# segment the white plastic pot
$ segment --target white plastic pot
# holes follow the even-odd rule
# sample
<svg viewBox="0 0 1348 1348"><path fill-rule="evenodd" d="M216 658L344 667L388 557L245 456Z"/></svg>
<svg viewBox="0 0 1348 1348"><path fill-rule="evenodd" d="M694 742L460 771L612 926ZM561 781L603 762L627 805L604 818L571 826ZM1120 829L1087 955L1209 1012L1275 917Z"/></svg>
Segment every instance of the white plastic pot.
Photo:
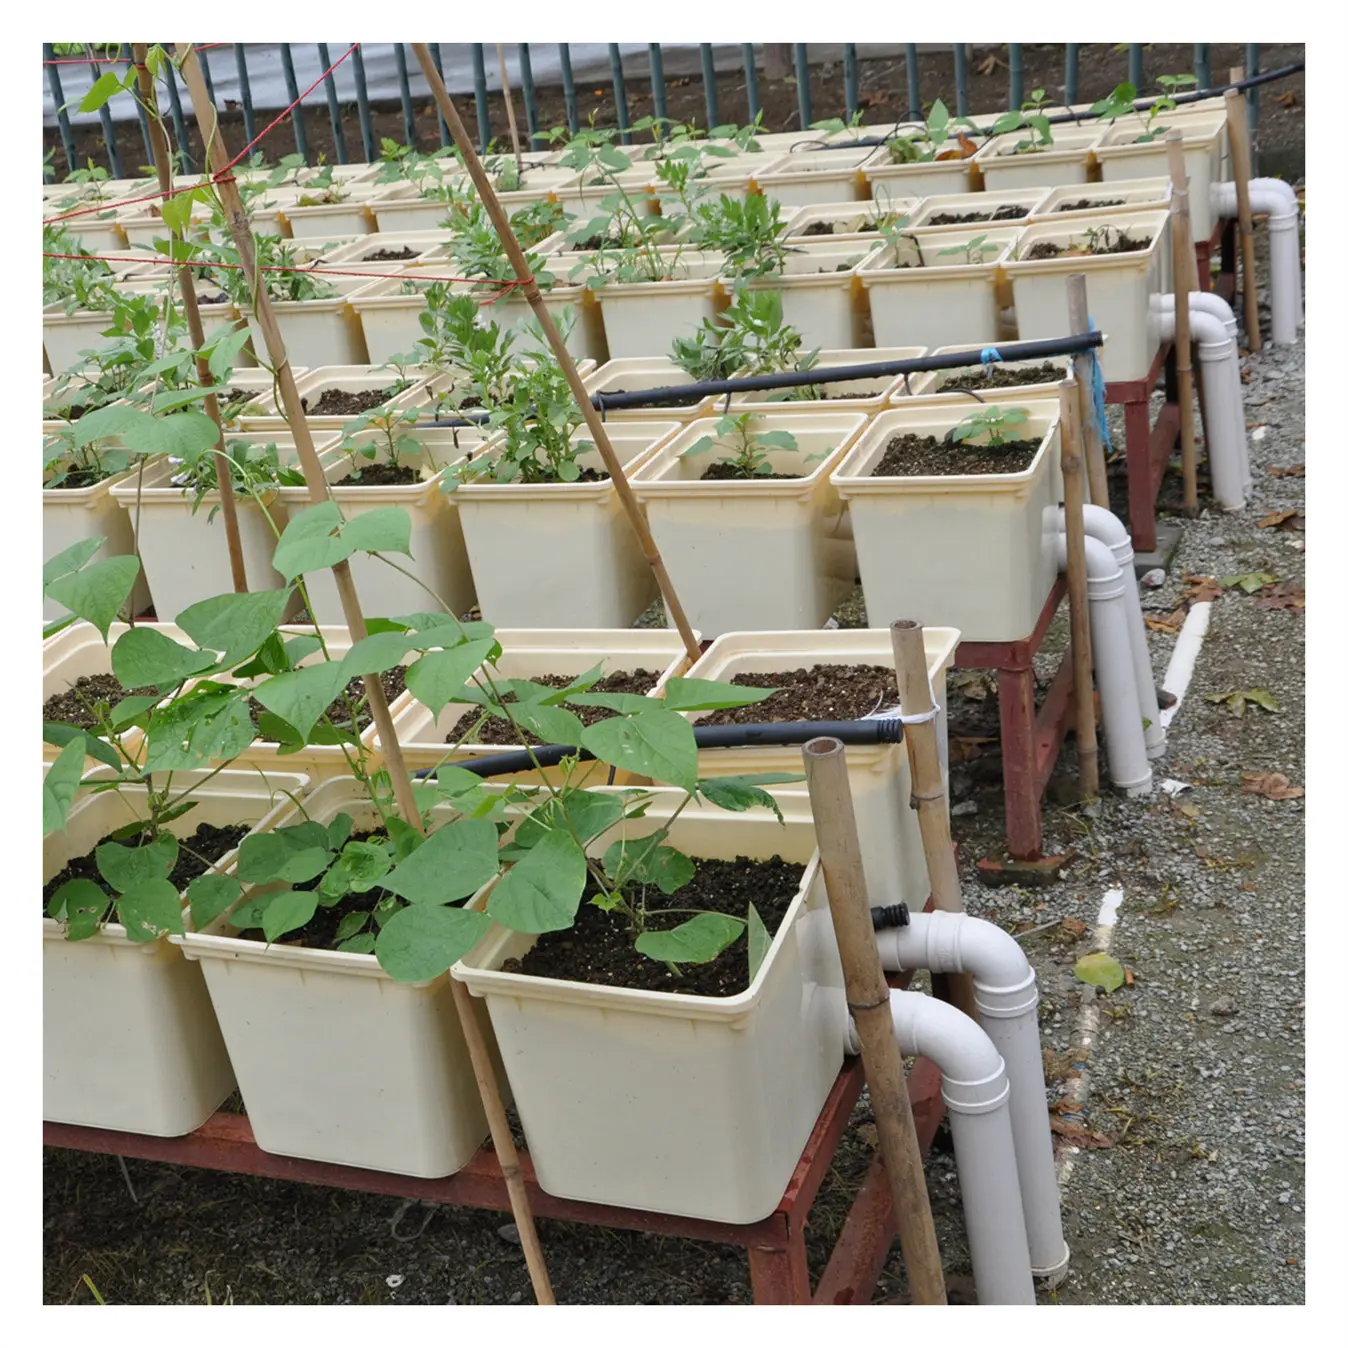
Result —
<svg viewBox="0 0 1348 1348"><path fill-rule="evenodd" d="M294 202L281 207L280 216L292 238L312 238L336 235L369 234L375 229L375 222L368 203L382 189L371 186L351 186L341 202L306 206L298 203L308 194L302 191Z"/></svg>
<svg viewBox="0 0 1348 1348"><path fill-rule="evenodd" d="M877 154L874 147L841 146L827 149L809 148L785 155L755 175L760 190L765 197L779 201L784 206L802 206L865 199L867 182L860 168Z"/></svg>
<svg viewBox="0 0 1348 1348"><path fill-rule="evenodd" d="M437 1179L462 1169L489 1132L446 975L426 983L399 984L383 972L374 956L247 940L234 936L224 913L202 931L172 938L204 977L258 1146L268 1153ZM353 778L322 783L304 803L308 818L327 824L343 810L353 817L356 832L378 826L380 818ZM294 812L272 826L300 822ZM442 822L451 816L442 808L432 816Z"/></svg>
<svg viewBox="0 0 1348 1348"><path fill-rule="evenodd" d="M997 340L999 309L997 287L1000 265L1021 232L1017 229L985 230L906 233L897 243L875 251L858 267L856 275L866 292L876 344L882 346L926 345L932 347L966 339L990 342ZM981 239L997 248L979 253L983 261L973 265L966 261L967 254L940 252Z"/></svg>
<svg viewBox="0 0 1348 1348"><path fill-rule="evenodd" d="M1095 326L1109 337L1098 357L1106 381L1142 380L1147 376L1160 345L1160 333L1150 296L1167 291L1170 277L1169 212L1161 211L1113 214L1098 220L1078 214L1069 221L1041 221L1026 227L1016 248L1023 260L1038 242L1047 241L1065 247L1083 245L1088 227L1126 230L1132 238L1150 238L1150 245L1143 251L1088 256L1063 256L1035 261L1007 261L1003 264L1013 290L1019 334L1022 340L1050 338L1070 332L1066 277L1075 271L1086 275L1088 304Z"/></svg>
<svg viewBox="0 0 1348 1348"><path fill-rule="evenodd" d="M885 194L875 201L816 205L799 208L792 216L784 237L793 245L812 242L832 242L861 240L871 244L879 243L880 237L873 226L876 221L889 216L901 217L912 213L922 200L919 196L892 198ZM833 227L829 234L809 234L810 227L822 223Z"/></svg>
<svg viewBox="0 0 1348 1348"><path fill-rule="evenodd" d="M68 942L62 924L43 917L43 1118L50 1121L161 1136L180 1136L199 1128L233 1090L236 1080L200 973L166 938L146 943L129 941L121 924L110 923L85 941ZM283 792L302 793L308 781L303 775L277 773L264 782L254 773L226 770L203 782L206 773L174 773L174 788L195 783L196 808L167 826L176 836L190 836L202 822L220 826L245 822L264 829L293 805ZM135 821L145 793L144 787L127 786L85 798L71 810L65 830L43 839L44 881L96 846L109 832ZM217 871L230 864L233 851L212 866Z"/></svg>
<svg viewBox="0 0 1348 1348"><path fill-rule="evenodd" d="M888 406L893 399L905 396L903 375L884 375L873 378L848 380L808 386L811 397L793 398L785 396L790 390L765 390L733 395L730 402L731 411L736 413L766 404L784 411L801 412L876 412ZM924 346L905 347L853 347L818 350L814 369L821 369L918 358L926 354ZM714 404L710 415L714 415L724 404L724 397L709 400Z"/></svg>
<svg viewBox="0 0 1348 1348"><path fill-rule="evenodd" d="M914 911L921 911L930 891L917 815L910 802L911 778L905 743L874 746L847 746L846 759L870 904L906 903ZM728 681L740 675L769 675L817 665L894 665L890 631L873 628L819 631L728 633L716 639L686 677ZM757 748L702 750L697 761L699 778L760 773L801 773L802 764L800 747L768 746ZM951 628L923 627L928 674L936 703L942 710L936 721L942 764L946 764L946 676L961 635ZM808 795L803 782L797 787L771 788L783 805L793 802L810 818ZM898 709L897 684L885 707ZM707 714L689 714L695 724Z"/></svg>
<svg viewBox="0 0 1348 1348"><path fill-rule="evenodd" d="M654 628L606 630L562 629L515 629L498 627L494 633L503 653L490 671L492 679L532 679L545 675L579 676L602 663L604 676L643 669L660 674L648 697L661 697L668 679L682 675L690 664L681 637L672 630ZM465 714L480 710L468 702L450 702L435 716L408 691L393 704L394 727L405 762L411 771L432 769L448 759L455 762L510 752L510 745L469 742L454 747L445 741ZM608 781L610 766L597 762L581 763L572 779L572 785L598 786ZM531 783L547 780L555 787L563 780L560 768L532 770L492 780ZM647 782L619 769L614 774L614 783Z"/></svg>
<svg viewBox="0 0 1348 1348"><path fill-rule="evenodd" d="M330 298L292 301L273 301L272 306L289 358L308 367L378 363L368 358L361 326L346 295L342 293ZM250 312L247 316L254 349L260 357L267 359L267 349L264 337L255 317ZM328 282L339 290L369 283L332 276Z"/></svg>
<svg viewBox="0 0 1348 1348"><path fill-rule="evenodd" d="M504 961L524 956L538 938L495 927L451 972L485 1000L541 1188L554 1196L724 1222L749 1223L765 1218L779 1202L841 1065L846 1012L839 960L811 823L793 820L783 827L764 809L737 814L689 807L670 826L669 844L699 858L780 857L807 866L798 892L751 987L734 997L710 998L591 985L502 972ZM662 802L643 818L620 825L591 845L595 856L619 836L643 837L668 819L674 805Z"/></svg>
<svg viewBox="0 0 1348 1348"><path fill-rule="evenodd" d="M658 594L658 587L611 480L595 482L528 484L464 483L454 493L483 618L500 627L628 628ZM608 438L629 476L649 459L654 449L681 426L677 421L616 422ZM603 471L603 460L593 447L578 457L580 467ZM574 440L590 441L583 426L572 435Z"/></svg>
<svg viewBox="0 0 1348 1348"><path fill-rule="evenodd" d="M1052 463L1059 452L1057 401L1007 400L1002 406L1024 406L1031 414L1016 438L1043 437L1039 452L1028 468L1016 473L913 477L871 477L893 435L911 433L941 437L968 413L948 400L915 399L875 418L833 474L833 485L849 509L869 624L882 629L902 618L957 627L965 641L1012 641L1030 635L1056 579L1057 500Z"/></svg>
<svg viewBox="0 0 1348 1348"><path fill-rule="evenodd" d="M999 191L971 192L930 196L923 200L911 214L909 227L932 233L943 230L964 232L987 228L1013 228L1022 226L1048 193L1048 188L1023 187ZM973 213L981 214L981 220L952 223L937 223L938 217L967 215ZM995 212L1004 207L1021 208L1025 214L1001 219L994 219Z"/></svg>
<svg viewBox="0 0 1348 1348"><path fill-rule="evenodd" d="M799 330L806 351L819 347L842 348L861 345L863 310L860 287L854 283L855 268L868 254L868 244L860 241L798 243L786 257L781 273L748 283L751 290L775 290L780 293L783 322Z"/></svg>
<svg viewBox="0 0 1348 1348"><path fill-rule="evenodd" d="M296 390L301 398L315 404L325 390L334 389L349 393L359 393L387 388L397 381L398 373L387 366L323 366L296 376ZM256 433L287 434L289 423L278 403L276 392L269 392L259 399L258 414L243 417L242 424L245 430ZM409 387L393 395L376 410L382 414L415 405L421 397L425 381L415 377ZM355 418L357 414L343 415L336 414L320 415L308 414L305 419L312 433L339 431Z"/></svg>
<svg viewBox="0 0 1348 1348"><path fill-rule="evenodd" d="M1031 214L1031 223L1050 218L1075 221L1081 213L1087 212L1093 217L1146 210L1168 209L1173 185L1167 176L1131 181L1060 186L1052 189ZM1077 202L1090 203L1077 209Z"/></svg>
<svg viewBox="0 0 1348 1348"><path fill-rule="evenodd" d="M856 576L854 549L842 530L841 505L827 479L865 422L864 413L819 414L767 411L750 424L753 431L786 430L796 438L798 450L771 449L768 456L773 472L802 472L799 480L700 480L704 471L724 453L716 449L690 458L682 457L703 435L716 436L716 419L692 422L663 445L631 476L633 490L645 508L649 524L691 625L709 636L755 628L794 630L821 626L851 586Z"/></svg>
<svg viewBox="0 0 1348 1348"><path fill-rule="evenodd" d="M967 405L968 411L976 410L974 400L958 390L945 391L945 387L952 379L982 373L984 369L991 371L1038 368L1049 362L1059 368L1063 379L1070 373L1071 358L1067 357L1048 357L1039 359L995 362L986 367L973 365L928 371L910 376L909 389L911 396L925 398L942 394ZM1057 396L1057 381L1003 388L975 386L974 390L984 401L1005 403L1008 399L1026 397L1039 398ZM963 342L940 347L929 353L934 356L969 350L977 346L976 342Z"/></svg>
<svg viewBox="0 0 1348 1348"><path fill-rule="evenodd" d="M888 209L889 198L924 198L931 195L966 193L973 189L973 184L969 158L954 158L946 160L923 162L896 162L885 145L877 148L863 166L862 171L869 184L871 198L884 209ZM958 149L958 142L952 138L947 142L951 149Z"/></svg>
<svg viewBox="0 0 1348 1348"><path fill-rule="evenodd" d="M662 387L682 385L695 382L687 372L665 357L610 359L585 379L585 388L592 394L644 391ZM714 399L707 395L688 407L641 407L605 410L603 416L606 422L646 421L655 418L685 422L712 414Z"/></svg>
<svg viewBox="0 0 1348 1348"><path fill-rule="evenodd" d="M718 253L660 250L676 256L670 280L633 283L608 282L597 292L602 316L608 355L611 359L667 356L676 337L693 337L701 323L714 317L724 297L717 279L724 258Z"/></svg>
<svg viewBox="0 0 1348 1348"><path fill-rule="evenodd" d="M1226 125L1225 111L1216 115L1175 120L1173 125L1182 132L1185 169L1188 179L1189 202L1193 240L1197 243L1210 239L1216 223L1212 214L1210 184L1222 180L1222 142ZM1106 130L1095 151L1104 184L1168 176L1168 152L1163 134L1151 141L1138 143L1137 137L1142 134L1140 125L1130 117ZM1169 114L1161 114L1158 125L1170 124Z"/></svg>
<svg viewBox="0 0 1348 1348"><path fill-rule="evenodd" d="M1033 138L1033 133L1027 128L992 137L980 149L971 161L982 177L986 191L999 191L1026 187L1049 188L1065 184L1084 184L1088 182L1092 148L1101 140L1102 129L1097 123L1083 127L1053 126L1051 146L1045 150L1016 153L1015 145Z"/></svg>

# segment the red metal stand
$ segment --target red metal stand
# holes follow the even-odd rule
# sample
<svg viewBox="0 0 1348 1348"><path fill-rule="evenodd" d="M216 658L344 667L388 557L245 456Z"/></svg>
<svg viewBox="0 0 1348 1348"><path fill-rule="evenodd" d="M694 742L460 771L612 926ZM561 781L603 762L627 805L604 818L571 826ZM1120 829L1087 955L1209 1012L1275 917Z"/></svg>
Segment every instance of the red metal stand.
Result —
<svg viewBox="0 0 1348 1348"><path fill-rule="evenodd" d="M1167 365L1174 343L1163 343L1146 377L1140 380L1108 382L1106 386L1105 402L1123 406L1128 490L1128 522L1134 549L1138 553L1153 552L1157 546L1155 504L1166 468L1179 433L1180 409L1171 392L1171 381L1167 378L1167 399L1152 425L1150 409L1151 396Z"/></svg>
<svg viewBox="0 0 1348 1348"><path fill-rule="evenodd" d="M746 1251L755 1304L867 1303L897 1233L882 1163L877 1152L816 1290L812 1294L804 1241L807 1219L865 1082L860 1058L848 1058L836 1080L778 1208L758 1223L741 1226L555 1198L539 1188L528 1153L519 1153L534 1216L740 1246ZM45 1122L43 1145L504 1212L511 1211L507 1191L495 1152L485 1145L459 1173L443 1179L425 1179L268 1154L257 1148L247 1116L220 1112L186 1137L168 1138ZM944 1113L939 1070L929 1059L919 1057L907 1081L922 1152L926 1153ZM909 974L889 979L894 987L907 984Z"/></svg>
<svg viewBox="0 0 1348 1348"><path fill-rule="evenodd" d="M1066 593L1066 578L1060 574L1030 635L1013 642L960 642L953 663L956 668L991 669L997 670L1005 807L1007 852L1018 860L1039 858L1042 848L1042 822L1040 800L1067 733L1073 722L1073 674L1071 650L1066 651L1041 709L1036 712L1033 660Z"/></svg>
<svg viewBox="0 0 1348 1348"><path fill-rule="evenodd" d="M1238 245L1238 221L1233 218L1217 221L1212 235L1209 239L1196 242L1195 247L1200 289L1215 292L1229 303L1233 301L1236 291L1236 268ZM1215 283L1211 275L1211 258L1214 248L1220 248L1220 271Z"/></svg>

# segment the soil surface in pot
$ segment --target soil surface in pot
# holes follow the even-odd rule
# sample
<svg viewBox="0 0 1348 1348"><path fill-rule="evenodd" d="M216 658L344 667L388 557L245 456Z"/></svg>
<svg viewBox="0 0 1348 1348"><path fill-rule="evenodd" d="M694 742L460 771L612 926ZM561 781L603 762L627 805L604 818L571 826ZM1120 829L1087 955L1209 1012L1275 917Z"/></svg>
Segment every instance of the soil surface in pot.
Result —
<svg viewBox="0 0 1348 1348"><path fill-rule="evenodd" d="M324 389L314 403L307 397L301 398L301 404L307 416L354 416L377 408L400 391L396 384L383 389L350 392L334 388Z"/></svg>
<svg viewBox="0 0 1348 1348"><path fill-rule="evenodd" d="M887 666L816 664L811 667L770 673L751 672L735 675L729 682L741 687L778 689L769 698L749 706L721 709L698 718L696 725L748 725L792 721L857 720L898 701L895 671Z"/></svg>
<svg viewBox="0 0 1348 1348"><path fill-rule="evenodd" d="M715 997L734 996L749 987L747 939L740 937L715 959L702 964L681 965L677 975L666 964L636 952L625 920L617 913L607 913L587 901L600 891L591 879L572 929L543 934L521 961L506 961L502 970L532 976L635 989ZM643 887L648 931L668 930L690 919L682 910L660 917L660 909L690 909L722 913L744 919L752 902L770 935L774 937L800 886L805 867L774 857L765 861L739 857L732 861L692 858L697 871L690 882L670 896L651 885Z"/></svg>
<svg viewBox="0 0 1348 1348"><path fill-rule="evenodd" d="M746 472L736 464L727 462L718 462L707 468L701 475L700 480L706 481L713 480L758 481L799 479L805 475L798 473L769 473L763 474Z"/></svg>
<svg viewBox="0 0 1348 1348"><path fill-rule="evenodd" d="M351 679L343 691L326 709L325 715L336 728L352 730L358 735L372 724L373 718L366 701L363 676ZM387 701L391 704L405 689L406 666L399 665L379 675ZM260 717L267 709L255 699L250 698L248 706L251 719L256 729ZM351 722L351 704L355 705L355 726Z"/></svg>
<svg viewBox="0 0 1348 1348"><path fill-rule="evenodd" d="M594 693L621 693L644 695L650 692L658 681L659 674L645 669L616 672L601 679L587 691ZM529 731L518 732L503 718L492 716L487 719L474 737L475 743L514 746L522 743L535 746L545 743ZM564 709L574 713L586 727L617 714L609 709L596 706L580 706L567 703ZM446 744L457 744L463 734L469 730L479 714L472 710L460 718L445 739ZM564 688L572 682L575 676L548 674L534 677L529 681L557 689ZM515 701L514 697L506 697L507 704Z"/></svg>
<svg viewBox="0 0 1348 1348"><path fill-rule="evenodd" d="M1055 208L1055 213L1095 209L1116 206L1125 204L1123 199L1094 200L1083 198L1075 201L1062 203Z"/></svg>
<svg viewBox="0 0 1348 1348"><path fill-rule="evenodd" d="M1026 260L1040 260L1062 257L1084 257L1120 254L1144 251L1149 247L1152 241L1150 237L1138 239L1119 237L1107 246L1067 247L1045 240L1035 243L1026 255Z"/></svg>
<svg viewBox="0 0 1348 1348"><path fill-rule="evenodd" d="M375 486L400 486L417 484L422 481L419 468L404 464L375 463L365 465L351 472L331 485L368 487Z"/></svg>
<svg viewBox="0 0 1348 1348"><path fill-rule="evenodd" d="M191 835L179 838L178 860L167 879L180 891L232 849L237 847L251 826L245 824L219 827L203 822ZM97 846L113 841L125 846L132 840L104 837L91 851L73 860L43 887L44 913L48 901L63 884L74 879L90 879L111 896L114 891L102 878L97 868L96 857Z"/></svg>
<svg viewBox="0 0 1348 1348"><path fill-rule="evenodd" d="M648 404L652 407L687 407L694 406L701 401L705 394L693 394L684 396L663 399L656 403ZM640 391L645 393L650 390L630 390L618 388L599 391L603 394L615 394ZM692 376L688 376L688 380L692 381Z"/></svg>
<svg viewBox="0 0 1348 1348"><path fill-rule="evenodd" d="M1038 451L1041 442L1037 440L1007 441L999 448L969 443L954 445L933 437L909 433L894 436L890 439L878 464L869 475L873 477L941 476L1014 473L1027 469Z"/></svg>
<svg viewBox="0 0 1348 1348"><path fill-rule="evenodd" d="M201 293L197 295L197 299L198 305L206 304L204 305L225 304L229 302L229 294L222 292L213 294L207 293Z"/></svg>
<svg viewBox="0 0 1348 1348"><path fill-rule="evenodd" d="M80 469L67 472L64 478L56 483L43 482L43 490L75 490L92 487L112 474L92 469Z"/></svg>
<svg viewBox="0 0 1348 1348"><path fill-rule="evenodd" d="M800 237L807 237L832 235L836 232L837 226L834 222L816 221L810 224L800 232Z"/></svg>
<svg viewBox="0 0 1348 1348"><path fill-rule="evenodd" d="M1065 378L1065 372L1050 361L1030 368L1013 369L1002 366L992 366L985 374L982 367L967 367L967 371L956 371L940 385L942 391L957 389L981 390L987 388L1000 388L1033 385L1058 382Z"/></svg>
<svg viewBox="0 0 1348 1348"><path fill-rule="evenodd" d="M1020 219L1029 215L1028 206L1013 204L1003 204L990 213L983 211L974 211L966 213L955 213L945 212L934 215L925 221L927 225L936 226Z"/></svg>
<svg viewBox="0 0 1348 1348"><path fill-rule="evenodd" d="M366 262L409 260L417 257L417 252L410 247L406 246L400 249L388 248L382 248L362 256L361 261Z"/></svg>
<svg viewBox="0 0 1348 1348"><path fill-rule="evenodd" d="M111 674L80 676L68 689L47 699L43 705L43 721L59 722L92 730L96 724L92 710L92 705L101 702L114 706L126 696L155 696L156 689L149 687L127 689Z"/></svg>

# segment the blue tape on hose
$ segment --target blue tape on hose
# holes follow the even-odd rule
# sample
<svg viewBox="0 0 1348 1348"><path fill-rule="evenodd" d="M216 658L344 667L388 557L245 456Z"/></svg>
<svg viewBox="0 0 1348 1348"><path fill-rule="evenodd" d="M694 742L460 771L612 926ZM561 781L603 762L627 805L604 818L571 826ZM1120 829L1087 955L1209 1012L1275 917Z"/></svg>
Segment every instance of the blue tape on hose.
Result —
<svg viewBox="0 0 1348 1348"><path fill-rule="evenodd" d="M980 354L981 363L985 366L1001 361L1002 357L996 347L990 347L983 348Z"/></svg>
<svg viewBox="0 0 1348 1348"><path fill-rule="evenodd" d="M1106 415L1105 392L1105 383L1097 356L1098 348L1084 353L1090 368L1090 381L1093 412L1103 447L1107 453L1112 454L1113 448ZM1092 333L1097 329L1092 318L1088 318L1089 326Z"/></svg>

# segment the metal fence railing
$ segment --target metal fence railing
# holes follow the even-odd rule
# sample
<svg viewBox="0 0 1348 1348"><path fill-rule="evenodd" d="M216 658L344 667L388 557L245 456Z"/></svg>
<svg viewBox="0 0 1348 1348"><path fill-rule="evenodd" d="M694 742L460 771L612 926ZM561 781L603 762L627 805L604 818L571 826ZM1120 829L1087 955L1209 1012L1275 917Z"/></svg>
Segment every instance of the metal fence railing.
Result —
<svg viewBox="0 0 1348 1348"><path fill-rule="evenodd" d="M44 65L68 172L79 164L61 71L80 66L96 74L130 60L130 44L99 44L99 51L113 56L58 58L52 43L43 43ZM808 126L817 114L855 116L860 109L860 69L856 44L843 44L843 108L815 108L807 44L793 44L792 54L801 127ZM378 157L366 70L359 45L350 62L363 158L366 163ZM504 129L491 127L485 43L468 44L479 141L482 148ZM525 125L532 146L544 143L529 44L515 44ZM418 139L417 112L404 44L394 44L397 90L407 144ZM632 122L620 44L607 44L617 124L623 143L630 143ZM250 141L256 132L256 115L245 44L210 44L220 48L231 46L245 135ZM329 70L321 94L331 126L337 162L347 163L357 147L348 145L337 85ZM921 86L917 44L904 45L907 108L901 116L921 117L924 97L946 94ZM721 122L713 44L698 44L708 128ZM573 134L581 125L569 43L557 47L566 123ZM666 117L668 103L664 56L660 44L647 44L653 115ZM969 114L969 44L953 44L952 75L956 115ZM1019 108L1025 100L1023 43L1006 45L1007 107ZM169 110L185 171L193 172L178 87L170 68L168 75ZM752 44L742 44L740 51L750 121L760 113L759 78ZM1080 44L1063 44L1063 102L1077 103ZM99 113L108 169L114 177L124 176L111 114L105 104ZM297 150L308 158L307 115L320 115L318 102L297 103L289 113ZM277 44L289 102L299 96L293 43ZM1201 89L1212 83L1210 44L1194 44L1192 71ZM1143 90L1143 45L1128 44L1128 79ZM1260 72L1260 44L1245 44L1246 77ZM1249 115L1252 133L1260 116L1258 87L1249 90ZM332 67L328 44L314 44L320 72ZM153 164L153 151L142 111L139 125L148 163ZM436 114L439 143L449 144L448 128ZM441 70L442 44L430 44L433 59ZM209 94L214 100L209 61L202 61Z"/></svg>

